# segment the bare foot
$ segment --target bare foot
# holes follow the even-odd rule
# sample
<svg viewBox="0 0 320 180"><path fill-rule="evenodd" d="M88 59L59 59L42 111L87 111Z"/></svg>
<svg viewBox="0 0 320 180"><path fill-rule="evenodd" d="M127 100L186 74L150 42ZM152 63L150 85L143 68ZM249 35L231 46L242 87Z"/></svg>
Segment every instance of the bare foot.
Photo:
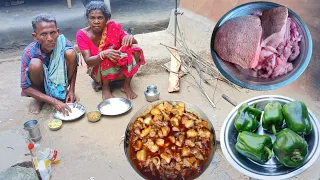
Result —
<svg viewBox="0 0 320 180"><path fill-rule="evenodd" d="M29 112L33 114L39 114L44 104L45 103L34 99L30 104L29 108Z"/></svg>
<svg viewBox="0 0 320 180"><path fill-rule="evenodd" d="M111 88L102 88L102 96L103 100L109 99L110 98L114 98L114 97L111 92L110 89Z"/></svg>
<svg viewBox="0 0 320 180"><path fill-rule="evenodd" d="M126 93L127 98L130 100L137 98L138 95L133 91L130 85L123 85L123 87L121 89L122 92Z"/></svg>

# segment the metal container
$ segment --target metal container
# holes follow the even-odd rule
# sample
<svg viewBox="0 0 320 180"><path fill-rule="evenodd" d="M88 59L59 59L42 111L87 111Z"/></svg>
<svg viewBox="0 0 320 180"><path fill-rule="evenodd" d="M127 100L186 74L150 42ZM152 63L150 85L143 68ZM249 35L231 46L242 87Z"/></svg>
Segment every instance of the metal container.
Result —
<svg viewBox="0 0 320 180"><path fill-rule="evenodd" d="M240 172L246 175L256 179L288 179L298 175L309 168L318 158L320 151L319 144L320 146L320 135L319 130L320 126L318 121L313 113L308 109L309 114L313 129L311 134L304 137L308 144L308 154L305 161L301 166L294 168L289 168L282 165L277 160L274 155L269 161L264 164L260 164L250 160L247 158L239 154L235 148L237 140L238 133L234 126L234 123L238 108L244 103L248 103L250 105L256 104L258 109L263 110L267 103L274 102L279 102L282 106L286 103L294 101L294 100L287 97L270 95L265 96L261 96L253 98L241 103L231 111L225 120L221 129L220 140L221 148L224 155L230 164ZM260 119L260 125L256 133L270 136L273 142L275 141L275 136L263 130Z"/></svg>
<svg viewBox="0 0 320 180"><path fill-rule="evenodd" d="M99 104L97 108L100 113L104 115L113 116L119 115L127 112L132 108L132 104L131 101L125 98L111 98L104 100L100 103ZM111 108L113 109L108 109Z"/></svg>
<svg viewBox="0 0 320 180"><path fill-rule="evenodd" d="M154 107L159 104L163 102L168 102L174 105L178 102L182 102L185 103L185 109L186 111L194 114L200 117L204 120L207 121L211 129L210 129L213 136L211 145L213 146L211 148L212 150L208 158L208 159L203 166L203 170L200 172L195 174L187 179L187 180L192 179L194 179L200 176L208 167L210 165L213 158L214 154L215 153L217 144L216 143L216 137L214 128L208 117L201 109L194 105L184 101L178 101L180 100L175 101L171 101L161 100L162 101L157 101L149 104L143 107L135 113L128 124L125 132L124 145L124 149L127 159L132 167L139 175L145 179L149 179L149 178L143 175L139 170L131 159L130 146L129 137L130 139L130 132L129 128L131 124L133 124L135 120L139 117L144 116L149 113L152 109Z"/></svg>
<svg viewBox="0 0 320 180"><path fill-rule="evenodd" d="M56 110L55 109L54 116L54 117L63 121L71 121L78 120L85 114L86 110L85 106L77 102L73 103L67 103L67 104L71 109L72 112L69 112L69 115L65 115L62 113Z"/></svg>
<svg viewBox="0 0 320 180"><path fill-rule="evenodd" d="M268 78L268 79L252 77L244 74L239 71L232 63L222 60L214 50L214 45L215 35L218 29L223 23L232 18L251 14L256 11L261 11L272 8L282 6L279 4L268 2L252 2L250 3L244 4L234 8L228 12L219 20L214 29L212 34L211 41L211 54L213 59L216 66L223 76L227 78L230 81L240 86L248 89L259 90L259 91L276 89L282 87L291 83L294 81L304 72L310 61L312 53L312 40L310 32L307 26L297 14L288 8L289 17L296 23L298 30L303 37L299 43L300 51L300 55L296 59L292 61L293 65L293 70L285 75L279 76L275 78Z"/></svg>
<svg viewBox="0 0 320 180"><path fill-rule="evenodd" d="M40 141L39 140L42 138L41 133L39 128L39 124L37 120L30 120L24 123L24 130L28 131L30 139L34 142Z"/></svg>
<svg viewBox="0 0 320 180"><path fill-rule="evenodd" d="M153 85L149 85L147 88L147 89L144 93L147 101L149 102L153 102L159 100L160 92L158 92L157 87L158 86Z"/></svg>

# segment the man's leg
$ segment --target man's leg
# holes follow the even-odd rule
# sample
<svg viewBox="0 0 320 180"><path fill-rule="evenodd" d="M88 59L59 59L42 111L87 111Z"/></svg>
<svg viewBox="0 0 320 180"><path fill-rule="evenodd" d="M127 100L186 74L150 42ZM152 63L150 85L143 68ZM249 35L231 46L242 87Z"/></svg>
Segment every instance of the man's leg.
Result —
<svg viewBox="0 0 320 180"><path fill-rule="evenodd" d="M122 91L126 93L128 99L135 99L138 95L133 91L131 87L131 83L132 77L127 77L126 76L125 81L121 89ZM134 57L136 61L137 64L141 63L140 62L140 52L136 51L138 52L134 52Z"/></svg>
<svg viewBox="0 0 320 180"><path fill-rule="evenodd" d="M32 87L37 89L42 92L45 93L44 84L44 77L43 64L41 60L37 58L32 58L34 59L31 59L28 69L29 77L31 81ZM34 99L34 101L30 104L29 109L30 112L34 114L39 114L39 113L41 110L44 103L38 100Z"/></svg>
<svg viewBox="0 0 320 180"><path fill-rule="evenodd" d="M71 49L67 49L69 50L66 50L64 55L65 55L66 64L67 68L67 74L68 80L70 87L69 85L68 95L66 101L69 102L73 102L77 100L77 99L75 95L75 87L77 72L77 56L75 50Z"/></svg>
<svg viewBox="0 0 320 180"><path fill-rule="evenodd" d="M76 53L73 49L69 49L65 51L65 55L67 70L67 74L69 82L70 85L71 81L71 80L74 74L76 77L77 71L77 61L76 57L77 59Z"/></svg>

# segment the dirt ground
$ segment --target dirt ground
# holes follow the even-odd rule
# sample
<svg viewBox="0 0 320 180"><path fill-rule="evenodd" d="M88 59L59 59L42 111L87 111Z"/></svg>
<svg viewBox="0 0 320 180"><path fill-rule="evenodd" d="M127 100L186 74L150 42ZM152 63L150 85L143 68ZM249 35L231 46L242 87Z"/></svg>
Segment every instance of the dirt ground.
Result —
<svg viewBox="0 0 320 180"><path fill-rule="evenodd" d="M43 138L40 142L42 147L50 147L58 150L62 160L59 164L53 166L53 173L52 180L71 179L87 180L94 176L96 180L103 179L141 179L135 172L126 159L123 148L123 136L128 123L135 112L148 103L145 99L143 93L149 83L157 85L161 93L160 98L163 100L185 100L201 108L209 117L214 126L217 136L219 140L220 129L224 120L227 115L234 107L221 98L222 93L226 94L239 103L249 98L265 94L272 94L288 96L306 102L309 108L315 112L316 116L320 117L319 110L320 106L319 99L304 93L304 88L299 85L299 80L286 87L274 91L260 92L245 90L238 91L221 83L218 84L214 98L217 108L213 109L207 101L204 96L200 94L198 89L190 76L186 76L181 79L181 88L180 92L171 94L167 93L167 87L168 73L163 71L154 74L145 70L135 77L132 83L134 90L138 93L138 98L132 101L133 107L130 112L122 116L112 117L103 117L98 123L89 123L85 117L73 122L64 123L61 130L54 132L49 130L47 126L48 122L53 118L52 114L53 110L48 106L38 115L32 115L28 113L29 98L20 98L19 79L20 61L5 61L0 64L0 85L0 96L2 101L0 103L0 115L1 113L0 131L14 129L23 132L22 127L24 122L30 119L35 119L39 120ZM214 159L209 167L199 179L208 179L214 177L214 179L250 179L235 170L224 158L219 148L218 148ZM89 77L86 75L84 67L79 67L79 72L77 78L76 93L80 98L80 102L86 106L87 111L95 110L97 105L101 100L101 92L94 92L89 83ZM318 179L320 176L318 169L320 163L319 159L309 170L298 176L298 179ZM207 91L212 96L214 91L215 82L211 82L213 86L204 85ZM119 97L125 97L125 95L117 88L112 92Z"/></svg>

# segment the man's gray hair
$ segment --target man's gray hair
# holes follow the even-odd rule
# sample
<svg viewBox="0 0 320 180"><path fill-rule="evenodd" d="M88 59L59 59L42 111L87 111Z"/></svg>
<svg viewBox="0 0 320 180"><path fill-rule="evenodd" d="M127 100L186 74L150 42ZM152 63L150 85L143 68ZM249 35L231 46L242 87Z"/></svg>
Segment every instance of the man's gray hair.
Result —
<svg viewBox="0 0 320 180"><path fill-rule="evenodd" d="M42 14L39 14L33 18L32 22L32 26L35 33L36 31L36 25L37 23L46 22L53 22L57 28L57 23L55 18L51 15L44 13L40 13Z"/></svg>

